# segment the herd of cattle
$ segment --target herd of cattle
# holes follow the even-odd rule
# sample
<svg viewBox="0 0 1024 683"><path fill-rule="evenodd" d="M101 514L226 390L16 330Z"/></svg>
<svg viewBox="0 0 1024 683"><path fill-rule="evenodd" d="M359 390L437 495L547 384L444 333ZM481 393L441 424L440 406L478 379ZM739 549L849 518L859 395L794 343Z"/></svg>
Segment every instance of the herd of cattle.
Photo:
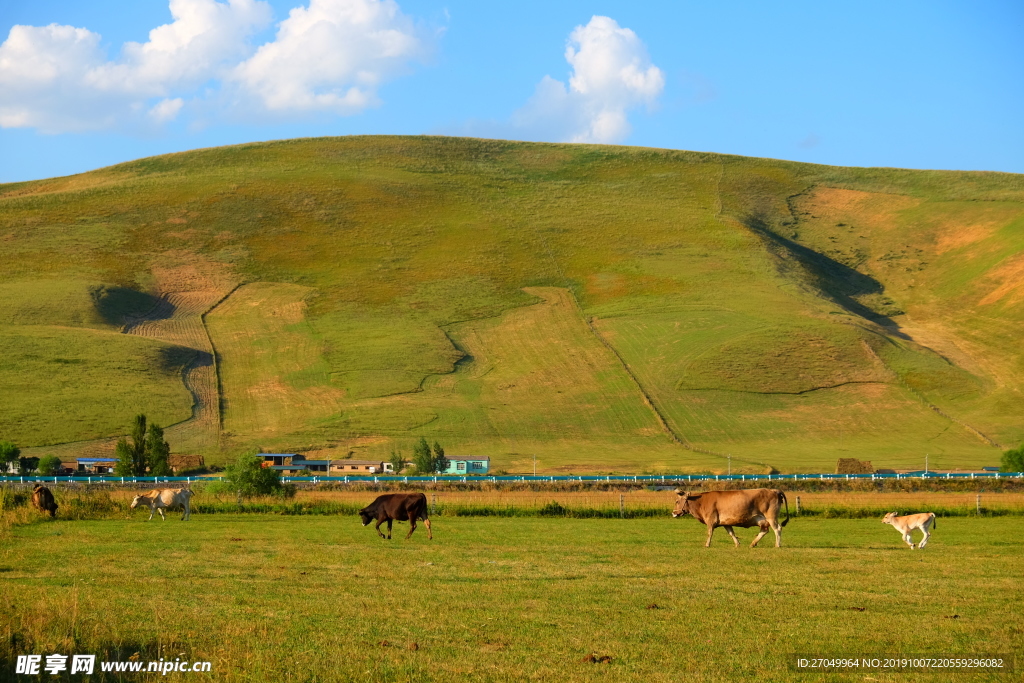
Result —
<svg viewBox="0 0 1024 683"><path fill-rule="evenodd" d="M677 500L671 516L677 518L688 514L708 527L705 547L710 547L714 529L723 526L738 548L739 540L733 531L734 527L759 527L759 533L750 545L754 548L770 529L774 532L776 547L781 547L782 528L789 523L788 501L784 492L774 489L750 489L694 493L676 490ZM375 530L381 538L391 539L392 521L407 521L411 524L406 540L415 532L417 521L423 520L430 540L432 536L426 496L422 493L392 493L378 496L372 503L358 512L364 527L376 520ZM150 509L150 521L157 511L166 522L164 510L182 509L182 520L190 520L190 502L193 492L188 489L155 489L133 498L130 509L144 506ZM911 549L926 547L931 530L937 527L935 513L924 513L902 516L890 511L881 522L894 526ZM46 486L36 485L32 495L32 505L55 518L58 506L51 491ZM916 529L923 533L923 539L915 546L910 533ZM784 506L787 517L780 524L779 515ZM387 536L381 532L380 525L387 522Z"/></svg>

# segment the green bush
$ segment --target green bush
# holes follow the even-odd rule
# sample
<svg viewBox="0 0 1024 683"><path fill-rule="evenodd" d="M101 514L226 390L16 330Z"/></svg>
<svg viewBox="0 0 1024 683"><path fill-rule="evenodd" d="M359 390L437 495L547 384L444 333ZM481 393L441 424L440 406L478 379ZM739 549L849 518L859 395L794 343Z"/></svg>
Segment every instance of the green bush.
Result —
<svg viewBox="0 0 1024 683"><path fill-rule="evenodd" d="M1001 472L1024 472L1024 443L1020 447L1004 452L1001 459Z"/></svg>
<svg viewBox="0 0 1024 683"><path fill-rule="evenodd" d="M273 496L285 498L295 496L296 487L292 485L286 486L281 483L279 471L262 466L265 462L256 452L242 454L236 463L225 468L223 481L211 484L210 489L212 493L227 492L235 494L239 505L245 497L250 498L257 496Z"/></svg>
<svg viewBox="0 0 1024 683"><path fill-rule="evenodd" d="M39 473L42 475L55 475L61 468L61 461L59 457L53 454L49 454L42 457L38 462L37 468Z"/></svg>

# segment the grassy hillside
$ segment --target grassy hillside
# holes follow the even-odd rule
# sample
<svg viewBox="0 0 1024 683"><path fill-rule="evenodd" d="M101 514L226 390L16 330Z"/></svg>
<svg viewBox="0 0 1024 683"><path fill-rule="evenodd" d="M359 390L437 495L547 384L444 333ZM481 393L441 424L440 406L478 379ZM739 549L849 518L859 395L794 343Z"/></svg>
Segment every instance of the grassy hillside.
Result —
<svg viewBox="0 0 1024 683"><path fill-rule="evenodd" d="M72 177L0 186L0 250L9 265L0 276L0 336L19 349L24 338L73 340L82 358L97 358L97 365L59 363L59 373L41 369L59 354L54 341L0 367L4 386L16 386L21 413L0 411L0 436L30 447L116 435L139 409L166 423L196 416L175 428L172 448L218 460L244 448L323 449L338 456L407 454L419 435L442 442L450 453L488 453L498 469L551 471L724 470L728 454L737 469L830 470L838 457L858 457L891 467L962 467L996 464L1001 448L1024 440L1024 373L1019 338L1024 320L1024 177L1009 174L838 168L679 151L421 137L354 137L286 141L197 151L136 161ZM104 353L127 359L114 370L98 364ZM79 387L73 401L54 390L62 385Z"/></svg>

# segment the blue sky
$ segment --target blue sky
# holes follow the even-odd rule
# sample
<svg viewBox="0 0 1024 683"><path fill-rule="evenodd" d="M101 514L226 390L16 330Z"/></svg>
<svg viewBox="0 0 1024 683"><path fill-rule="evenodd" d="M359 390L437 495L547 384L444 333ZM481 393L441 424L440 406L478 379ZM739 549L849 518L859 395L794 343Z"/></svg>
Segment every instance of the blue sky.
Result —
<svg viewBox="0 0 1024 683"><path fill-rule="evenodd" d="M70 174L144 156L210 146L295 137L360 134L432 134L622 144L707 151L843 165L1024 172L1024 7L1019 1L822 3L577 1L497 3L430 0L89 0L4 0L0 14L0 182Z"/></svg>

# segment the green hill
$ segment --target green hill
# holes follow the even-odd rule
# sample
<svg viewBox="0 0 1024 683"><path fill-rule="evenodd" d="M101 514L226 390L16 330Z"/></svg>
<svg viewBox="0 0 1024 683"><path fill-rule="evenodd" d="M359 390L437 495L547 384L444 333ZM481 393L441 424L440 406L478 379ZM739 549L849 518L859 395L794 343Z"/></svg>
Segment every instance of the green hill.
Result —
<svg viewBox="0 0 1024 683"><path fill-rule="evenodd" d="M450 452L490 454L496 469L543 472L724 470L730 454L735 470L829 471L840 456L872 460L876 467L907 467L960 468L997 464L1001 448L1024 441L1021 335L1024 321L1024 176L995 173L842 168L681 151L428 137L355 137L296 140L204 150L145 159L67 178L0 185L0 354L0 438L65 456L106 447L138 411L166 426L174 451L203 453L211 463L247 448L325 451L334 457L407 455L421 434Z"/></svg>

